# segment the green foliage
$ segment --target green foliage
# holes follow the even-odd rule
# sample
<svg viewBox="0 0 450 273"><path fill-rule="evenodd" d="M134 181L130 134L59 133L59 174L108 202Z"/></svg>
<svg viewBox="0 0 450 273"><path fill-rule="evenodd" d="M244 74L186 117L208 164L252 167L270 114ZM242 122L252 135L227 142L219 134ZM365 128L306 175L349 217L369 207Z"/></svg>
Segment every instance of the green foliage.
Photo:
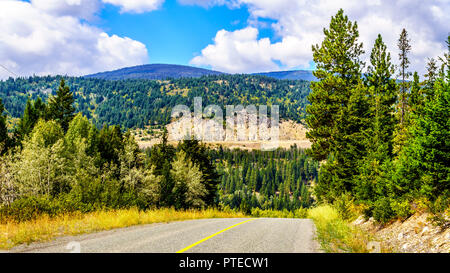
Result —
<svg viewBox="0 0 450 273"><path fill-rule="evenodd" d="M11 144L11 141L9 137L7 128L6 123L6 116L4 113L4 106L1 99L0 100L0 154L4 154L8 149Z"/></svg>
<svg viewBox="0 0 450 273"><path fill-rule="evenodd" d="M353 218L354 216L352 209L354 198L352 198L350 194L346 193L348 194L344 194L339 198L334 201L333 206L336 209L340 216L343 220L349 220Z"/></svg>
<svg viewBox="0 0 450 273"><path fill-rule="evenodd" d="M309 209L304 208L300 208L293 211L289 211L285 209L280 211L281 210L262 210L258 208L252 208L250 214L253 217L274 218L307 218L308 210Z"/></svg>
<svg viewBox="0 0 450 273"><path fill-rule="evenodd" d="M386 223L395 218L405 219L414 213L411 204L419 198L425 198L432 202L441 198L448 198L450 190L450 148L448 140L450 136L449 73L444 73L448 67L448 54L439 59L443 62L438 77L436 61L430 60L425 82L421 83L416 72L412 83L406 81L410 74L407 70L410 63L408 56L411 48L406 30L402 31L399 41L400 75L402 80L398 86L393 77L394 67L380 34L376 40L371 53L370 64L363 80L360 71L362 65L358 57L362 52L356 41L358 36L356 23L350 23L341 10L331 19L330 28L324 30L325 38L321 46L313 46L314 57L317 64L315 75L319 81L311 84L312 93L308 96L312 104L307 109L308 115L307 122L311 129L307 135L312 142L312 148L309 152L315 159L326 160L320 167L319 179L314 191L319 201L333 202L345 219L347 212L346 201L351 200L364 206L366 216L372 216L381 223Z"/></svg>
<svg viewBox="0 0 450 273"><path fill-rule="evenodd" d="M187 156L186 151L180 150L177 154L172 166L171 174L175 183L174 184L173 193L175 197L174 203L176 208L180 209L193 208L201 209L206 207L206 204L204 200L208 192L203 179L204 174L200 170L199 166L193 163Z"/></svg>
<svg viewBox="0 0 450 273"><path fill-rule="evenodd" d="M61 213L66 210L62 206L63 204L57 200L51 199L47 196L41 196L28 196L18 199L11 204L7 207L0 207L0 219L3 220L8 219L12 219L16 221L25 221L34 219L38 216L44 214L48 215L53 216L57 215Z"/></svg>
<svg viewBox="0 0 450 273"><path fill-rule="evenodd" d="M361 71L364 64L360 60L360 55L364 53L362 46L358 41L359 34L356 23L349 21L348 17L344 15L343 10L339 10L337 14L332 18L328 29L324 29L325 37L321 45L313 46L313 55L317 68L314 74L319 81L311 83L312 93L307 97L311 104L307 108L307 123L311 129L307 134L312 143L312 147L308 152L317 160L328 159L327 175L323 175L318 182L319 192L334 192L338 195L352 191L354 186L353 179L356 173L357 163L364 154L365 150L363 131L368 127L369 113L368 90L363 84L361 78ZM330 198L335 194L326 194L326 199Z"/></svg>
<svg viewBox="0 0 450 273"><path fill-rule="evenodd" d="M395 215L393 209L392 210L390 199L386 197L379 199L375 201L374 206L372 211L372 215L376 221L377 221L384 224L388 222L393 218L395 217Z"/></svg>
<svg viewBox="0 0 450 273"><path fill-rule="evenodd" d="M429 209L432 214L430 218L431 221L437 226L438 226L443 230L446 228L450 227L450 222L448 218L450 203L450 196L441 195L434 202L430 202L428 205Z"/></svg>
<svg viewBox="0 0 450 273"><path fill-rule="evenodd" d="M47 106L43 102L39 96L35 101L27 100L26 106L22 117L19 122L17 127L14 132L15 142L19 145L23 139L30 134L38 120L46 117Z"/></svg>
<svg viewBox="0 0 450 273"><path fill-rule="evenodd" d="M224 110L226 105L272 105L276 104L280 106L280 117L301 122L305 115L305 109L308 102L306 98L309 92L309 82L305 81L281 80L262 76L240 75L229 75L224 74L194 78L169 79L165 81L153 80L120 80L114 81L90 78L74 77L64 77L66 86L72 91L75 110L93 121L96 126L100 128L104 125L119 125L123 128L143 128L147 125L159 125L166 124L170 121L171 109L178 104L186 105L193 109L193 97L202 96L204 107L210 104L217 104ZM51 93L50 90L58 90L62 76L50 76L42 77L34 76L27 78L12 78L0 82L0 97L4 102L9 115L13 117L21 117L26 105L27 99L35 100L39 97L47 99Z"/></svg>
<svg viewBox="0 0 450 273"><path fill-rule="evenodd" d="M204 185L206 191L203 200L206 205L213 205L216 194L218 188L219 180L219 176L208 152L205 144L200 144L198 140L193 139L191 140L184 140L179 144L179 149L183 151L187 157L194 165L198 166L199 170L202 174L201 179L201 184Z"/></svg>
<svg viewBox="0 0 450 273"><path fill-rule="evenodd" d="M60 85L56 93L56 95L49 98L47 113L46 117L48 119L57 121L61 126L64 131L67 131L69 124L73 117L75 109L73 105L74 101L73 95L69 87L65 85L64 79L61 79Z"/></svg>
<svg viewBox="0 0 450 273"><path fill-rule="evenodd" d="M307 156L304 151L294 146L289 149L278 149L274 151L262 151L254 150L250 151L242 150L231 150L222 148L210 151L211 157L214 161L218 161L217 168L222 177L217 198L220 205L224 207L228 206L233 209L239 209L248 214L252 208L259 208L263 210L281 210L294 211L303 207L309 207L315 201L312 197L309 189L312 181L316 180L318 163Z"/></svg>

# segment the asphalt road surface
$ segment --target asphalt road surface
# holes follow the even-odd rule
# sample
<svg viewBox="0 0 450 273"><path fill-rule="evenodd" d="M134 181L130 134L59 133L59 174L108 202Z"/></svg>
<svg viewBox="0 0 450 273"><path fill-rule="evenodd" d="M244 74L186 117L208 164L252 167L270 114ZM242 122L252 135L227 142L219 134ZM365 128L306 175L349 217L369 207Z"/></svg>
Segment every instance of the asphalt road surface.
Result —
<svg viewBox="0 0 450 273"><path fill-rule="evenodd" d="M203 219L137 226L112 230L77 236L62 237L48 243L36 243L29 245L24 245L13 248L10 252L80 252L123 253L127 252L136 253L173 253L177 252L194 253L283 253L315 252L319 249L314 237L314 225L312 221L307 219L261 218L222 218L220 219Z"/></svg>

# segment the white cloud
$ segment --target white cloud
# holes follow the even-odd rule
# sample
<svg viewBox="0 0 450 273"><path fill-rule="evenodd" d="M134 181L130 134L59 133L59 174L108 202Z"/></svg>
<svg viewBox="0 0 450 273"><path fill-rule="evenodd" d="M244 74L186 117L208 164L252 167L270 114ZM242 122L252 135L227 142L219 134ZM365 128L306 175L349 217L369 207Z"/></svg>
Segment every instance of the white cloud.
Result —
<svg viewBox="0 0 450 273"><path fill-rule="evenodd" d="M121 12L123 13L127 12L132 13L142 13L151 11L156 10L164 3L164 0L102 0L103 2L121 7Z"/></svg>
<svg viewBox="0 0 450 273"><path fill-rule="evenodd" d="M198 65L211 65L213 69L226 72L245 72L257 69L264 69L271 70L276 68L269 55L265 53L271 50L270 39L263 39L257 40L258 30L252 27L249 27L244 29L232 32L229 32L225 30L220 30L214 39L214 44L208 46L202 50L202 55L198 56L191 60L191 64ZM235 57L231 60L230 60L231 56Z"/></svg>
<svg viewBox="0 0 450 273"><path fill-rule="evenodd" d="M36 8L50 14L57 16L71 16L89 20L93 18L94 14L98 12L101 4L98 0L31 0L32 5Z"/></svg>
<svg viewBox="0 0 450 273"><path fill-rule="evenodd" d="M428 57L435 57L442 54L446 50L445 41L448 34L448 23L450 19L450 0L432 0L428 1L418 0L406 1L374 0L276 0L232 0L227 3L248 8L250 15L248 22L251 27L261 27L260 19L271 19L276 22L269 26L275 31L276 38L282 41L267 44L267 40L253 36L245 43L254 45L265 44L254 49L259 55L264 56L266 67L272 67L277 64L277 69L296 68L305 68L312 59L311 45L322 42L323 36L323 28L329 26L330 19L341 7L352 21L358 21L360 39L364 44L367 58L378 33L382 35L391 53L393 61L397 62L398 56L397 43L398 37L403 27L407 29L411 39L412 49L410 57L412 71L417 70L420 74L424 74L425 64ZM244 51L232 50L235 45L233 32L228 32L226 36L218 39L218 32L213 44L209 45L203 50L201 55L194 58L190 63L195 64L208 65L214 68L224 67L236 69L236 72L254 72L253 66L245 63L238 67L235 60L246 59L240 54L248 54ZM258 60L251 61L256 64ZM202 5L207 5L204 0Z"/></svg>
<svg viewBox="0 0 450 273"><path fill-rule="evenodd" d="M231 0L178 0L176 1L182 5L197 5L206 8L212 7L213 6L226 5L231 8L240 6L239 5L239 3L235 0L229 1Z"/></svg>
<svg viewBox="0 0 450 273"><path fill-rule="evenodd" d="M114 35L110 36L101 30L88 24L80 22L79 18L62 13L48 12L41 6L37 7L32 3L18 1L2 0L0 6L0 63L7 68L20 76L56 74L81 75L100 71L116 69L121 67L142 64L148 61L147 49L144 44L126 37L121 37ZM12 75L0 67L0 78L5 78Z"/></svg>
<svg viewBox="0 0 450 273"><path fill-rule="evenodd" d="M219 31L214 39L214 44L208 46L202 50L202 54L192 59L190 63L194 65L210 65L213 69L226 72L242 73L249 72L260 72L279 69L278 65L273 60L279 60L285 64L293 66L303 65L305 67L309 67L309 58L304 58L302 52L308 50L302 46L301 42L294 36L285 36L282 41L277 43L271 43L268 38L258 39L258 29L251 27L246 28L232 32L224 30Z"/></svg>

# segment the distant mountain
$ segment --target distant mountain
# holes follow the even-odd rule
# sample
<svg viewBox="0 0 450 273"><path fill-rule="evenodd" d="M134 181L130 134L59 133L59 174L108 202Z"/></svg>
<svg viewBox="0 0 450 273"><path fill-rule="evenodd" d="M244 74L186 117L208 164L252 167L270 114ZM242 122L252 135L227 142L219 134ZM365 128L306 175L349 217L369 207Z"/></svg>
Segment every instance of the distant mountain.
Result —
<svg viewBox="0 0 450 273"><path fill-rule="evenodd" d="M270 72L254 73L254 75L261 75L271 77L278 79L297 80L315 81L316 79L310 70L294 70L290 71L284 71Z"/></svg>
<svg viewBox="0 0 450 273"><path fill-rule="evenodd" d="M154 80L158 79L162 80L170 78L178 79L179 78L196 78L208 75L215 75L224 74L224 73L216 71L205 69L188 66L181 65L163 64L147 64L149 65L144 65L129 67L124 68L112 71L102 72L85 76L87 78L96 78L110 80L139 79L150 79Z"/></svg>
<svg viewBox="0 0 450 273"><path fill-rule="evenodd" d="M102 72L84 76L87 78L95 78L109 80L141 79L162 80L170 78L176 79L181 78L196 78L204 76L213 75L228 74L222 72L189 66L166 64L149 64L147 65L143 65L124 68L112 71ZM299 80L311 81L317 79L312 75L312 71L306 70L295 70L291 71L284 71L270 72L254 73L250 75L259 75L271 77L276 79Z"/></svg>

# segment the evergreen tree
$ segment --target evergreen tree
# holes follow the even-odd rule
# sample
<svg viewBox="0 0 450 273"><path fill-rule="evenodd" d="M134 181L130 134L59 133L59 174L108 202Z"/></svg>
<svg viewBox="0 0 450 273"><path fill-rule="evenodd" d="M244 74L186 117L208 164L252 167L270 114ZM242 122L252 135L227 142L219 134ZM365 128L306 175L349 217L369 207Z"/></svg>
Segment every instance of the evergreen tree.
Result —
<svg viewBox="0 0 450 273"><path fill-rule="evenodd" d="M371 64L368 68L366 80L366 84L369 89L370 115L370 127L365 131L366 138L364 141L367 153L363 158L359 164L359 174L357 179L356 194L359 200L371 202L375 200L382 191L385 184L383 179L386 175L386 171L385 167L389 164L393 153L393 133L395 128L396 122L394 114L394 107L397 97L397 86L392 76L394 72L394 67L391 61L390 54L386 52L386 47L382 40L381 35L378 35L371 53Z"/></svg>
<svg viewBox="0 0 450 273"><path fill-rule="evenodd" d="M17 145L20 145L25 136L29 135L33 129L35 125L40 118L45 118L47 106L39 96L33 103L29 98L27 101L24 112L19 122L17 127L14 131L14 140Z"/></svg>
<svg viewBox="0 0 450 273"><path fill-rule="evenodd" d="M150 162L153 169L155 175L161 176L161 183L159 196L160 196L159 202L158 206L171 206L173 203L173 195L174 181L171 174L171 164L175 156L175 148L168 144L168 138L167 131L168 130L164 129L162 137L161 142L153 147L151 151Z"/></svg>
<svg viewBox="0 0 450 273"><path fill-rule="evenodd" d="M357 85L361 77L361 71L363 64L358 57L363 53L362 44L357 42L359 35L356 22L352 23L341 9L331 20L329 29L324 29L325 38L321 45L316 45L312 47L313 53L313 58L316 65L316 70L312 73L319 81L311 83L311 92L308 98L311 104L307 108L307 123L311 129L306 135L312 142L312 149L308 152L317 160L322 160L326 159L333 149L333 138L336 133L336 125L338 118L342 113L341 109L347 105L351 93L351 89Z"/></svg>
<svg viewBox="0 0 450 273"><path fill-rule="evenodd" d="M399 75L402 79L400 87L400 123L403 124L405 119L407 100L407 96L408 84L407 80L411 74L411 73L407 71L410 63L408 56L411 49L410 41L407 31L403 28L398 41L398 47L400 51L399 56L400 63L399 67L400 71L399 70Z"/></svg>
<svg viewBox="0 0 450 273"><path fill-rule="evenodd" d="M316 188L318 195L325 194L327 199L333 199L335 194L339 192L351 191L353 187L353 177L356 173L356 163L364 154L364 145L360 142L363 138L362 132L368 123L368 113L367 88L362 84L361 73L364 64L360 59L360 55L364 53L362 43L358 43L359 34L356 22L352 23L341 9L331 20L329 29L324 29L325 38L321 45L313 46L313 55L316 67L314 74L319 81L310 83L312 91L308 98L311 103L307 108L307 123L311 129L307 134L312 143L312 147L308 152L317 160L327 159L327 163L320 167L329 175L322 175Z"/></svg>
<svg viewBox="0 0 450 273"><path fill-rule="evenodd" d="M67 131L70 122L73 118L75 109L73 105L74 101L73 95L69 87L65 85L64 79L61 79L60 85L57 91L55 96L50 97L48 105L48 111L47 118L52 119L56 121L60 124L64 131Z"/></svg>
<svg viewBox="0 0 450 273"><path fill-rule="evenodd" d="M430 200L435 200L438 196L443 195L450 197L450 145L449 141L450 137L450 91L449 78L445 79L441 79L437 80L434 88L434 96L426 99L423 109L419 116L415 115L417 120L413 125L411 131L411 136L405 148L405 152L400 157L397 165L392 192L395 196L401 196L407 193L420 194L427 197Z"/></svg>
<svg viewBox="0 0 450 273"><path fill-rule="evenodd" d="M1 99L0 100L0 154L4 154L8 149L10 145L10 138L8 134L8 131L6 123L7 116L4 113L4 106Z"/></svg>
<svg viewBox="0 0 450 273"><path fill-rule="evenodd" d="M425 88L427 95L431 95L432 96L433 95L429 93L433 91L434 84L438 75L438 69L436 60L434 58L430 58L427 64L426 70L427 68L427 73L424 75L425 79Z"/></svg>
<svg viewBox="0 0 450 273"><path fill-rule="evenodd" d="M384 145L388 155L392 155L393 141L393 134L396 124L396 120L394 114L394 107L397 100L397 84L393 78L394 70L394 66L391 62L390 54L386 50L386 46L383 42L381 35L378 35L371 53L371 65L368 67L366 83L369 88L371 121L372 124L369 131L369 135L373 138L367 144L372 144L376 146Z"/></svg>

